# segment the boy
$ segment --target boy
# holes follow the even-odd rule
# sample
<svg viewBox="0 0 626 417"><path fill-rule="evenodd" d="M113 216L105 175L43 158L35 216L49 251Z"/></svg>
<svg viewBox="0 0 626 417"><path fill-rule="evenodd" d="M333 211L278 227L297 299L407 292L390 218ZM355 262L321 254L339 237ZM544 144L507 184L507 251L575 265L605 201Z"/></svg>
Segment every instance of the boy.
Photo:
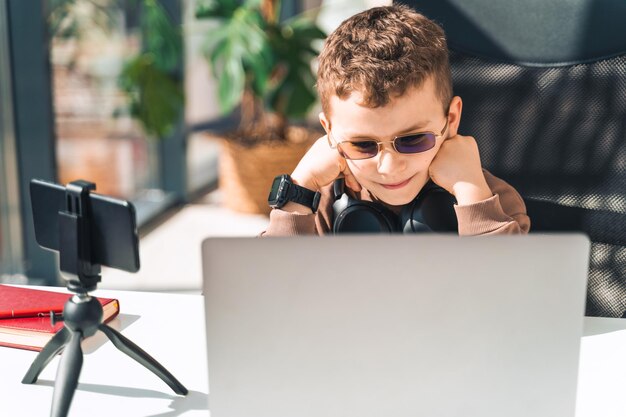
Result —
<svg viewBox="0 0 626 417"><path fill-rule="evenodd" d="M305 155L289 178L283 179L304 188L290 201L274 204L269 225L263 236L329 233L333 228L332 185L337 178L344 177L346 186L356 199L379 202L397 214L414 199L430 179L454 196L459 235L520 234L529 232L530 224L522 198L511 186L482 169L477 145L474 138L457 134L462 108L462 98L452 95L452 85L445 34L438 25L406 6L395 5L366 10L344 21L328 38L320 55L317 86L322 106L320 121L327 134L318 140ZM315 203L312 195L318 192Z"/></svg>

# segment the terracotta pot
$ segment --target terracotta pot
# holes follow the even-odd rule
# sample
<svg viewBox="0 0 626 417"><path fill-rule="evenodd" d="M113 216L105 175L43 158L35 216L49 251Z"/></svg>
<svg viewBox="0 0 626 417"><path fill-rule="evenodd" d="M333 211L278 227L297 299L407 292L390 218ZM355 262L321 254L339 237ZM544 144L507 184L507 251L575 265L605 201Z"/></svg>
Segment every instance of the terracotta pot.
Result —
<svg viewBox="0 0 626 417"><path fill-rule="evenodd" d="M260 143L252 147L247 147L228 140L222 140L222 148L219 165L219 187L222 194L223 206L238 212L247 213L264 214L268 215L270 211L267 200L271 185L275 176L282 174L290 174L309 148L320 135L319 131L312 131L301 128L290 128L290 137L298 138L284 142Z"/></svg>

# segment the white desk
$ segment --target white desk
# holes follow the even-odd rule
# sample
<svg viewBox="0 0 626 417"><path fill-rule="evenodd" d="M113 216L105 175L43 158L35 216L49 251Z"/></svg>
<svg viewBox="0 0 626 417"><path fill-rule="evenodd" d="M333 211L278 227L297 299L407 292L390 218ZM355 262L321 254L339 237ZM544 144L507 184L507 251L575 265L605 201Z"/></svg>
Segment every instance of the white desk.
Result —
<svg viewBox="0 0 626 417"><path fill-rule="evenodd" d="M187 387L189 394L185 397L178 396L155 375L119 351L101 333L84 343L85 358L78 386L70 411L70 416L190 416L208 416L208 379L206 356L203 296L181 295L97 290L93 295L120 299L121 315L110 323L156 359ZM624 377L626 373L626 319L585 318L585 335L582 339L577 417L626 417L626 406ZM21 384L21 380L37 353L35 352L0 347L0 417L48 416L58 361L58 356L44 369L36 385Z"/></svg>
<svg viewBox="0 0 626 417"><path fill-rule="evenodd" d="M582 338L577 401L577 417L626 417L626 319L600 318L589 318L585 319L584 337Z"/></svg>
<svg viewBox="0 0 626 417"><path fill-rule="evenodd" d="M186 397L176 395L161 379L114 347L101 332L83 343L84 359L78 387L74 396L69 415L78 417L115 416L208 416L208 381L203 297L198 295L180 295L101 290L91 293L96 296L115 298L120 300L120 315L109 324L121 332L167 368L190 391ZM38 352L0 347L0 417L36 417L49 415L55 378L60 356L54 359L42 372L36 384L22 384L21 380Z"/></svg>

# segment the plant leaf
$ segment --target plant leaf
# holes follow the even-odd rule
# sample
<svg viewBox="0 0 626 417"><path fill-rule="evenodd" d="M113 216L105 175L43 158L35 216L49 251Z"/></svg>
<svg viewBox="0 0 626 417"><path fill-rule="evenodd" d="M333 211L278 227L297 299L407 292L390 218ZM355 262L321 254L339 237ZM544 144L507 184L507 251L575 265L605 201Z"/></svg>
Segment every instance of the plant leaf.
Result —
<svg viewBox="0 0 626 417"><path fill-rule="evenodd" d="M231 18L238 7L238 4L236 0L204 0L198 2L196 6L195 15L196 19L215 18L220 18L227 19Z"/></svg>
<svg viewBox="0 0 626 417"><path fill-rule="evenodd" d="M209 30L204 46L204 54L211 66L214 76L218 81L218 99L221 109L226 112L231 110L241 102L244 91L251 91L281 118L288 117L303 117L316 100L315 77L310 64L317 54L315 47L319 40L326 38L324 32L307 16L290 19L283 23L264 20L260 10L260 0L213 0L204 2L213 6L205 6L205 15L218 16L227 7L231 7L234 1L239 1L235 9L229 11L231 19L217 19L217 27Z"/></svg>
<svg viewBox="0 0 626 417"><path fill-rule="evenodd" d="M161 70L156 64L151 54L145 53L127 62L119 78L119 87L126 92L129 99L129 108L131 115L139 120L148 134L158 137L163 137L170 133L178 122L184 101L184 97L182 87L179 82L173 80L169 74Z"/></svg>
<svg viewBox="0 0 626 417"><path fill-rule="evenodd" d="M181 60L182 40L180 29L171 24L171 20L164 8L155 0L144 0L144 6L142 24L142 31L144 38L145 50L153 54L155 58L154 64L164 71L174 71Z"/></svg>
<svg viewBox="0 0 626 417"><path fill-rule="evenodd" d="M222 111L225 113L232 111L241 101L245 85L245 81L246 77L241 58L238 59L234 56L227 56L225 60L222 62L223 66L218 83L218 100Z"/></svg>

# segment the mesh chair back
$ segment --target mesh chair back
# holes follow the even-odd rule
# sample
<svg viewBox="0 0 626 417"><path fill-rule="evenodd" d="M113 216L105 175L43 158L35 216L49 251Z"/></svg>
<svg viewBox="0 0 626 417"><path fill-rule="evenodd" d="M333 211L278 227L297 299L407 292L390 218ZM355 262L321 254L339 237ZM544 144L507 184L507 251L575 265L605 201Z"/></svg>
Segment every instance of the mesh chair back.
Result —
<svg viewBox="0 0 626 417"><path fill-rule="evenodd" d="M443 25L448 37L455 94L463 98L463 112L459 133L474 136L478 142L484 167L513 185L525 199L532 224L531 231L584 231L592 240L586 315L619 317L626 313L626 33L621 22L626 21L626 6L624 2L597 0L592 9L589 1L504 1L511 8L507 15L510 22L494 21L505 14L491 13L494 2L484 2L482 11L474 15L465 1L411 2L414 8ZM563 16L568 14L587 24L582 28L572 29L572 22L564 24ZM596 27L604 34L590 33L588 27ZM520 39L526 40L522 47L514 49ZM546 45L553 38L556 45ZM598 11L597 6L610 9ZM510 23L521 19L522 24Z"/></svg>

